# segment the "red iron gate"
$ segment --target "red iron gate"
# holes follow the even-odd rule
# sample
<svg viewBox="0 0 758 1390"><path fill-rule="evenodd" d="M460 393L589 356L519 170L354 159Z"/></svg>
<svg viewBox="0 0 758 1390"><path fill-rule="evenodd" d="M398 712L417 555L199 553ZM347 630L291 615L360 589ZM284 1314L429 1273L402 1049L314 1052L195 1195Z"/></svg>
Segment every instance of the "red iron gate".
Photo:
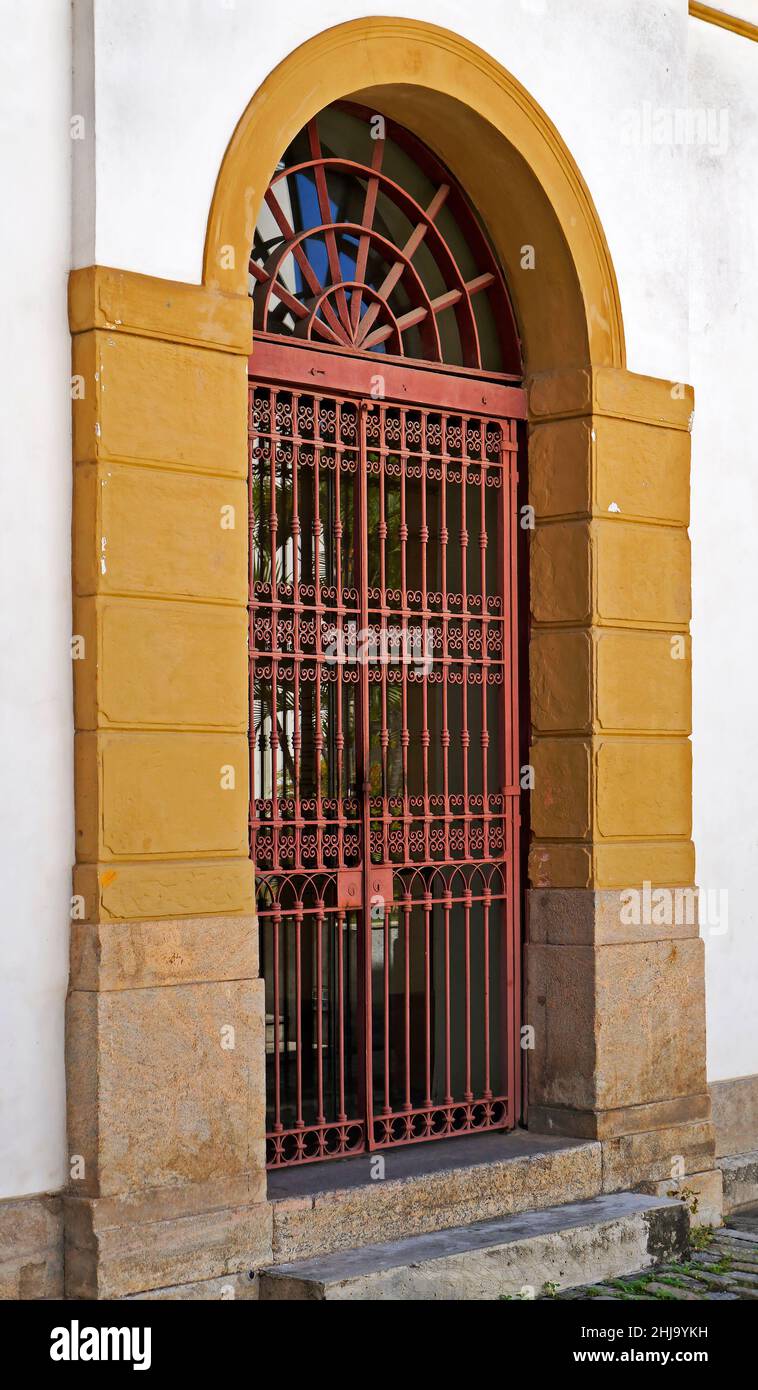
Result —
<svg viewBox="0 0 758 1390"><path fill-rule="evenodd" d="M515 557L517 422L524 414L523 391L470 377L386 364L261 341L249 387L250 553L251 850L256 873L262 968L266 983L267 1159L272 1168L515 1124L519 1074L518 750ZM369 395L381 365L383 399Z"/></svg>

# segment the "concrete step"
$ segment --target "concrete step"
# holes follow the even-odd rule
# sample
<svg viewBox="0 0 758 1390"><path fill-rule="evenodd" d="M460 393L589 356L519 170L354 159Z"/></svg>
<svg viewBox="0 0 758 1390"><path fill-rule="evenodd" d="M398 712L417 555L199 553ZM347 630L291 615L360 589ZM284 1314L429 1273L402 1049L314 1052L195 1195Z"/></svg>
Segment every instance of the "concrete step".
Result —
<svg viewBox="0 0 758 1390"><path fill-rule="evenodd" d="M367 1245L327 1256L280 1265L261 1272L259 1298L266 1300L359 1300L492 1300L504 1297L539 1297L546 1283L564 1289L642 1270L658 1262L683 1258L687 1243L690 1216L680 1201L631 1193L620 1193L444 1230L389 1243Z"/></svg>
<svg viewBox="0 0 758 1390"><path fill-rule="evenodd" d="M601 1147L598 1142L544 1136L517 1130L508 1134L494 1133L454 1138L341 1160L269 1173L268 1198L273 1207L273 1259L276 1264L349 1250L364 1244L401 1240L417 1235L592 1197L602 1191Z"/></svg>

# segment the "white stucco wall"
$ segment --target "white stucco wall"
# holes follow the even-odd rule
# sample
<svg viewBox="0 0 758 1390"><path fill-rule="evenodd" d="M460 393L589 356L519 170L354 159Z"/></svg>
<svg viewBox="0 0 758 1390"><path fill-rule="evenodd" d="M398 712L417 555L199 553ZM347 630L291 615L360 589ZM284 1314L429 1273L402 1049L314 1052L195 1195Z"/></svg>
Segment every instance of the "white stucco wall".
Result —
<svg viewBox="0 0 758 1390"><path fill-rule="evenodd" d="M74 0L76 44L72 93L69 0L0 0L0 124L6 184L16 195L1 225L3 430L3 669L0 702L4 783L0 807L5 893L0 1021L0 1197L57 1187L66 1173L62 1028L73 832L71 746L69 345L64 306L68 265L103 264L198 283L208 210L219 165L235 124L258 85L280 60L319 29L375 11L425 19L458 31L492 53L540 101L571 149L597 205L619 279L630 369L675 380L693 380L698 389L693 504L695 599L695 828L701 883L730 889L729 933L708 939L710 1065L713 1078L758 1071L752 1004L758 982L756 847L758 740L734 746L733 730L749 728L757 665L750 639L758 574L754 536L756 516L754 389L756 290L750 286L758 225L754 201L758 46L687 18L686 0L430 0L322 0L263 6L260 0ZM631 113L689 105L730 109L730 140L726 151L622 138ZM86 140L71 145L68 122L71 110L86 117Z"/></svg>
<svg viewBox="0 0 758 1390"><path fill-rule="evenodd" d="M0 147L2 151L3 211L0 221L0 304L2 311L0 378L0 593L0 843L3 909L0 915L0 1197L60 1187L64 1177L65 1136L63 1010L67 982L70 878L73 849L70 539L71 510L70 357L66 302L70 249L70 14L67 0L0 0Z"/></svg>
<svg viewBox="0 0 758 1390"><path fill-rule="evenodd" d="M758 1073L758 667L756 633L758 598L758 388L758 45L714 26L690 21L690 101L693 106L728 111L729 141L723 154L705 145L691 147L690 250L690 373L696 392L692 477L694 829L700 885L728 890L728 930L723 934L705 928L709 1076L713 1079Z"/></svg>
<svg viewBox="0 0 758 1390"><path fill-rule="evenodd" d="M97 262L179 280L199 282L207 214L220 163L236 122L267 73L295 47L320 30L353 18L378 13L418 18L454 29L490 52L525 85L555 123L572 152L595 198L622 289L630 369L680 380L687 372L686 264L682 253L686 216L685 151L642 144L619 151L622 113L643 103L685 104L687 0L476 0L326 0L317 7L307 0L265 6L250 0L97 0L95 28L97 215L94 239L74 221L78 263Z"/></svg>

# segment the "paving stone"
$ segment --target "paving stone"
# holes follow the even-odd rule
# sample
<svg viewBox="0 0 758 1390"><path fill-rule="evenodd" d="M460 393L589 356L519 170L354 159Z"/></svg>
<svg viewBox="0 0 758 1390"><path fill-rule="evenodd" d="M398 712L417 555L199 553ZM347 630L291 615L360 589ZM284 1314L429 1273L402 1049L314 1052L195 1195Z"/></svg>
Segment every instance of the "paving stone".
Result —
<svg viewBox="0 0 758 1390"><path fill-rule="evenodd" d="M724 1228L714 1234L707 1248L692 1251L688 1257L633 1274L626 1275L612 1282L567 1291L560 1296L564 1298L589 1298L593 1301L615 1299L634 1301L758 1301L758 1237L748 1238L741 1233ZM634 1291L635 1284L645 1292Z"/></svg>

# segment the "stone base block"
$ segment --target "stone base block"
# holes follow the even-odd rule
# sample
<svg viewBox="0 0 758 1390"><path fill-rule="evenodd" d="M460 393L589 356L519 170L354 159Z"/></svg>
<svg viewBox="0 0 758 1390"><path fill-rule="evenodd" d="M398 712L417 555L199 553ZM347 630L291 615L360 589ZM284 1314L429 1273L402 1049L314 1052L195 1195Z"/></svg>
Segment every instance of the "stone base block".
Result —
<svg viewBox="0 0 758 1390"><path fill-rule="evenodd" d="M0 1202L0 1300L17 1300L61 1299L63 1295L63 1216L60 1196L35 1195Z"/></svg>
<svg viewBox="0 0 758 1390"><path fill-rule="evenodd" d="M245 1273L185 1284L176 1285L123 1296L124 1301L258 1301L260 1278L258 1271L251 1270Z"/></svg>
<svg viewBox="0 0 758 1390"><path fill-rule="evenodd" d="M272 1208L264 1201L217 1208L203 1212L186 1210L186 1193L177 1207L176 1193L167 1192L162 1199L153 1193L147 1201L65 1197L65 1286L67 1298L108 1299L240 1274L246 1275L271 1259Z"/></svg>
<svg viewBox="0 0 758 1390"><path fill-rule="evenodd" d="M691 1226L720 1227L723 1223L723 1204L722 1175L720 1169L712 1169L706 1172L689 1174L677 1182L667 1181L640 1184L638 1189L642 1192L681 1200L689 1209Z"/></svg>
<svg viewBox="0 0 758 1390"><path fill-rule="evenodd" d="M527 951L528 1004L525 1021L534 1028L534 1048L529 1054L529 1096L531 1105L547 1108L565 1107L582 1111L626 1110L682 1097L698 1096L706 1093L703 943L699 938L602 944L529 944Z"/></svg>
<svg viewBox="0 0 758 1390"><path fill-rule="evenodd" d="M257 1176L258 1188L247 1200L265 1200L265 1154L264 983L260 980L221 980L101 991L73 989L67 1002L67 1092L69 1152L76 1181L75 1196L95 1198L216 1183L227 1178Z"/></svg>
<svg viewBox="0 0 758 1390"><path fill-rule="evenodd" d="M758 1150L758 1074L713 1082L710 1085L717 1156L729 1157Z"/></svg>
<svg viewBox="0 0 758 1390"><path fill-rule="evenodd" d="M667 1129L673 1126L694 1121L708 1121L710 1117L710 1098L707 1092L697 1096L683 1096L642 1105L622 1107L610 1110L580 1110L573 1107L529 1105L529 1129L537 1132L603 1140L658 1129Z"/></svg>
<svg viewBox="0 0 758 1390"><path fill-rule="evenodd" d="M725 1216L742 1207L758 1204L758 1149L754 1151L733 1156L718 1158L717 1163L723 1177L723 1190L724 1210Z"/></svg>
<svg viewBox="0 0 758 1390"><path fill-rule="evenodd" d="M710 1121L696 1121L659 1129L622 1135L602 1141L603 1191L610 1192L639 1187L644 1183L673 1183L692 1174L710 1171L714 1168L714 1145L713 1130Z"/></svg>

